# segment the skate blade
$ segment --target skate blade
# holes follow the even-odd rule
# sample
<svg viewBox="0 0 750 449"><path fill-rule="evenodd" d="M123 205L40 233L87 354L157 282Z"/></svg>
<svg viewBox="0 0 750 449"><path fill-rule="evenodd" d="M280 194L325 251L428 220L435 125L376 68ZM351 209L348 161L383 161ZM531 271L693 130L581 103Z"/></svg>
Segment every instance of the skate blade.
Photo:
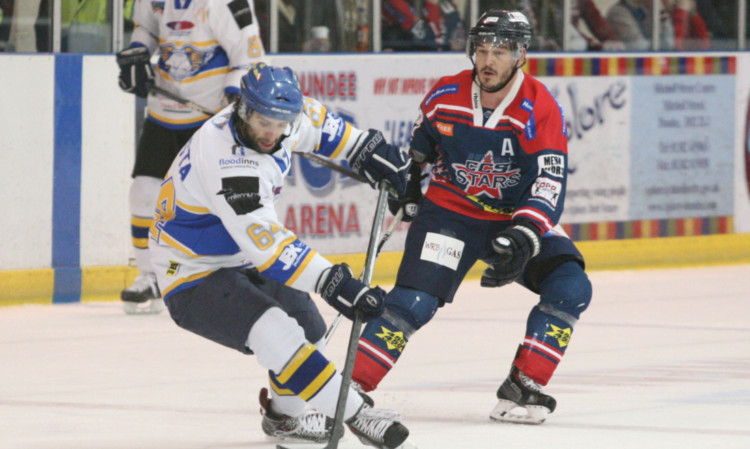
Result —
<svg viewBox="0 0 750 449"><path fill-rule="evenodd" d="M511 423L536 425L544 423L550 410L543 406L520 406L511 401L505 400L499 400L499 402L490 414L490 420Z"/></svg>
<svg viewBox="0 0 750 449"><path fill-rule="evenodd" d="M277 444L276 449L324 449L327 447L327 443L286 443L282 444ZM337 446L338 449L361 449L364 447L373 447L368 445L363 446L363 444L358 441L348 441L342 438ZM417 445L408 439L395 449L418 449Z"/></svg>
<svg viewBox="0 0 750 449"><path fill-rule="evenodd" d="M135 315L158 314L162 312L165 307L164 302L161 298L157 298L142 303L138 303L127 301L122 301L122 306L125 313L129 315Z"/></svg>

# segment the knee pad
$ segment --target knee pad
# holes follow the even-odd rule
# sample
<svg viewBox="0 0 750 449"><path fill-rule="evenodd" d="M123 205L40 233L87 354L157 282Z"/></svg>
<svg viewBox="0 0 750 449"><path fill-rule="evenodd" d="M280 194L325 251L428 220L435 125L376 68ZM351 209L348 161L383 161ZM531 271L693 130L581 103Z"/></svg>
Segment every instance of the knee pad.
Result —
<svg viewBox="0 0 750 449"><path fill-rule="evenodd" d="M577 262L569 261L558 266L542 281L540 292L540 308L550 314L550 308L571 316L574 321L578 319L581 313L587 309L592 297L592 285L583 269Z"/></svg>
<svg viewBox="0 0 750 449"><path fill-rule="evenodd" d="M436 312L440 303L437 297L421 291L397 286L386 297L385 311L383 317L404 331L407 337L430 321Z"/></svg>

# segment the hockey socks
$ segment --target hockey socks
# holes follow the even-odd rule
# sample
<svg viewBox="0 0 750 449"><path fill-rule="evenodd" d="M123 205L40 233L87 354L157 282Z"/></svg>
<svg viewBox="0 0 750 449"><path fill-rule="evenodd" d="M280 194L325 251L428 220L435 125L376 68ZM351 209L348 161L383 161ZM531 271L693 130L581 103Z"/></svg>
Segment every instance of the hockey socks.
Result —
<svg viewBox="0 0 750 449"><path fill-rule="evenodd" d="M368 323L359 339L356 359L352 376L353 381L358 383L365 392L373 391L394 365L401 354L407 342L404 332L382 317Z"/></svg>
<svg viewBox="0 0 750 449"><path fill-rule="evenodd" d="M546 385L560 362L570 341L573 327L570 322L560 317L543 312L541 306L535 306L532 310L527 321L526 335L522 343L519 347L513 364L521 371L541 385Z"/></svg>
<svg viewBox="0 0 750 449"><path fill-rule="evenodd" d="M406 344L413 333L429 321L433 317L439 306L439 300L430 294L416 290L396 286L386 297L386 309L382 315L376 319L369 321L359 339L358 350L353 373L353 379L367 392L374 390L400 357Z"/></svg>

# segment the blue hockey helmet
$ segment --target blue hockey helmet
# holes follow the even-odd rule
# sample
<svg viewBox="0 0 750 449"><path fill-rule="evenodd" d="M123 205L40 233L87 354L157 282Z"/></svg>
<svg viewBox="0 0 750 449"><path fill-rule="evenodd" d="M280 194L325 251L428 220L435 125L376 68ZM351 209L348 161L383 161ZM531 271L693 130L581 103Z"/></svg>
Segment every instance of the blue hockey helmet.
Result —
<svg viewBox="0 0 750 449"><path fill-rule="evenodd" d="M525 15L521 12L492 9L484 13L478 20L475 26L470 29L467 41L467 55L472 61L478 45L483 44L508 45L516 59L520 59L523 49L528 47L532 35L530 23Z"/></svg>
<svg viewBox="0 0 750 449"><path fill-rule="evenodd" d="M251 111L256 111L260 114L270 118L290 122L294 121L302 109L303 97L297 78L289 67L273 67L261 62L254 64L241 80L239 105L238 110L240 116L247 122L250 117Z"/></svg>

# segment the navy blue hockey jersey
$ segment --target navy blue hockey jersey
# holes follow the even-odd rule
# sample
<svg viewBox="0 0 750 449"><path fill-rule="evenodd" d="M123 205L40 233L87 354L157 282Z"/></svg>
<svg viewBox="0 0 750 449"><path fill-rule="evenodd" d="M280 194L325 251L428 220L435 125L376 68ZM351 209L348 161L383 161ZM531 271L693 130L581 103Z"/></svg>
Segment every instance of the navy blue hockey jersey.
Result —
<svg viewBox="0 0 750 449"><path fill-rule="evenodd" d="M485 220L527 220L537 224L544 234L556 225L563 210L566 180L567 152L567 134L562 109L555 99L541 82L520 71L507 96L495 110L482 109L480 89L472 80L472 70L466 70L455 75L441 78L421 103L419 117L415 123L411 143L411 152L433 164L431 178L426 197L444 208L469 216Z"/></svg>

